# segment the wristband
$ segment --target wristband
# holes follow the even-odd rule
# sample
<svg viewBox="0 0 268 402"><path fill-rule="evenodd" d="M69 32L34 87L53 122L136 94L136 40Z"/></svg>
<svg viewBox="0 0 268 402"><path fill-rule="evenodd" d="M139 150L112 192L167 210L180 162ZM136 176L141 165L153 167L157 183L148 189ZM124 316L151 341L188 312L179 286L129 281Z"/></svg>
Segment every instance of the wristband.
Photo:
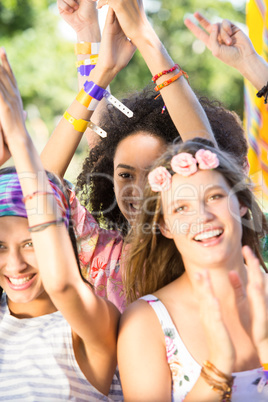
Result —
<svg viewBox="0 0 268 402"><path fill-rule="evenodd" d="M95 67L95 65L82 65L78 67L77 68L77 72L82 76L89 76L91 72Z"/></svg>
<svg viewBox="0 0 268 402"><path fill-rule="evenodd" d="M84 84L84 91L89 95L95 99L99 101L104 97L108 100L107 101L117 108L129 118L133 116L133 112L124 105L117 99L106 90L102 88L97 85L92 81L86 81Z"/></svg>
<svg viewBox="0 0 268 402"><path fill-rule="evenodd" d="M75 130L79 132L84 133L87 128L88 127L92 129L95 132L102 137L106 137L107 135L107 133L99 127L90 121L88 121L81 119L76 119L73 117L66 111L63 116L68 122L72 124Z"/></svg>
<svg viewBox="0 0 268 402"><path fill-rule="evenodd" d="M78 67L82 65L96 65L98 60L98 54L96 55L90 55L90 57L86 59L82 60L76 61L76 67Z"/></svg>
<svg viewBox="0 0 268 402"><path fill-rule="evenodd" d="M100 43L94 43L81 41L81 42L75 44L75 53L76 55L83 54L97 54L99 53Z"/></svg>
<svg viewBox="0 0 268 402"><path fill-rule="evenodd" d="M87 108L88 108L93 99L92 97L85 92L83 88L82 88L78 94L76 98L76 100Z"/></svg>

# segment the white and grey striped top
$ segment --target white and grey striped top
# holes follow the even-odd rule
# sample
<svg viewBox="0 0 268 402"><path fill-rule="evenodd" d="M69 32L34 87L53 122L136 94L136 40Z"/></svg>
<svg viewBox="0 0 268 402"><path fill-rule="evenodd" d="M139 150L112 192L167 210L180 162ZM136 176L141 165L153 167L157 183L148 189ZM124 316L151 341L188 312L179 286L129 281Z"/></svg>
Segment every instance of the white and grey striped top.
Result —
<svg viewBox="0 0 268 402"><path fill-rule="evenodd" d="M120 382L115 374L108 398L89 383L81 371L76 361L72 344L72 336L70 326L59 311L51 314L29 319L18 319L10 314L6 301L6 294L2 295L0 309L0 401L54 402L59 401L78 401L76 402L123 400Z"/></svg>

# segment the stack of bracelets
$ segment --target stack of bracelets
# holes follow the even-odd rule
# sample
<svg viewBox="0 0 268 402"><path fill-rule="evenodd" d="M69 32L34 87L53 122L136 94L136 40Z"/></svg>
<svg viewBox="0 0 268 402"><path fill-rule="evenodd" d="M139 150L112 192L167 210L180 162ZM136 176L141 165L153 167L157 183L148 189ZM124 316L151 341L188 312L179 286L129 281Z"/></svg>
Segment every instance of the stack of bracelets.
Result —
<svg viewBox="0 0 268 402"><path fill-rule="evenodd" d="M207 384L209 384L212 390L220 394L221 396L221 401L227 402L231 401L232 392L232 388L234 377L225 374L216 368L213 364L208 361L205 361L201 370L201 375ZM212 372L215 375L211 375Z"/></svg>
<svg viewBox="0 0 268 402"><path fill-rule="evenodd" d="M133 116L133 112L125 106L107 90L100 87L92 81L86 81L84 84L84 88L81 89L76 98L76 100L88 109L94 111L98 103L102 98L106 98L107 101L117 108L129 118ZM76 62L78 73L82 76L88 76L97 63L100 43L81 42L75 45L75 51L76 55L88 54L90 58ZM102 137L106 137L107 133L95 124L93 122L81 119L76 119L66 111L63 116L68 122L72 124L75 130L79 132L84 132L88 127Z"/></svg>
<svg viewBox="0 0 268 402"><path fill-rule="evenodd" d="M189 78L186 72L182 70L180 66L177 64L176 63L173 67L167 70L164 70L161 72L152 77L152 82L154 82L156 84L157 79L163 75L165 75L174 71L178 69L179 71L180 72L171 78L165 81L161 84L156 86L154 89L155 91L159 91L163 88L169 85L175 81L183 75L187 80L188 84L189 83L188 78ZM162 114L165 110L165 106L164 104L162 111Z"/></svg>
<svg viewBox="0 0 268 402"><path fill-rule="evenodd" d="M82 60L76 62L76 65L78 73L82 76L89 76L91 71L93 70L98 60L99 49L100 47L100 43L82 42L75 44L75 54L78 55L89 55L89 58Z"/></svg>

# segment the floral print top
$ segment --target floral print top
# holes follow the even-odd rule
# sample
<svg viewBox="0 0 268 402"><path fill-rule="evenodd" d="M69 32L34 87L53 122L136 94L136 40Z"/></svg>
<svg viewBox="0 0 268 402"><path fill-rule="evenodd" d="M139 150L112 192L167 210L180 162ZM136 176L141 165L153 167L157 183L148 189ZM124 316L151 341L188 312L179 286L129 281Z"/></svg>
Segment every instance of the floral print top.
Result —
<svg viewBox="0 0 268 402"><path fill-rule="evenodd" d="M161 324L165 338L167 361L169 365L172 377L172 401L176 402L183 401L187 394L192 388L200 375L201 367L194 359L185 346L166 308L160 300L153 295L148 295L141 298L149 303L154 310ZM234 381L232 393L232 402L264 402L268 400L268 384L265 385L261 392L258 392L258 385L262 377L262 368L242 372L234 373Z"/></svg>
<svg viewBox="0 0 268 402"><path fill-rule="evenodd" d="M74 222L74 227L78 245L79 256L82 272L86 279L94 285L96 294L102 297L105 297L115 304L118 309L122 312L125 308L125 300L122 281L120 265L123 245L123 239L120 233L116 231L105 230L101 228L87 209L80 204L74 192L70 190L71 215Z"/></svg>

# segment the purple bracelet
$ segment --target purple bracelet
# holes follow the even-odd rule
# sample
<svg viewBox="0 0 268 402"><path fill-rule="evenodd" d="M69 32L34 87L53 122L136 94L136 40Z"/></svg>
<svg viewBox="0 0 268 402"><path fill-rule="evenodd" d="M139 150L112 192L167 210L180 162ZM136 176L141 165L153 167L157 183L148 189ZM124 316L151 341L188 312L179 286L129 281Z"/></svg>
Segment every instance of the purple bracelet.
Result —
<svg viewBox="0 0 268 402"><path fill-rule="evenodd" d="M99 101L102 99L107 91L104 89L95 84L93 81L86 81L84 84L84 89L86 93L95 99Z"/></svg>
<svg viewBox="0 0 268 402"><path fill-rule="evenodd" d="M82 76L89 76L91 71L95 68L95 65L82 65L78 67L77 68L78 73Z"/></svg>
<svg viewBox="0 0 268 402"><path fill-rule="evenodd" d="M106 100L118 109L123 113L129 118L133 116L133 112L124 105L117 99L112 95L105 89L102 88L97 85L92 81L86 81L84 84L84 91L90 96L95 99L99 101L105 96Z"/></svg>

